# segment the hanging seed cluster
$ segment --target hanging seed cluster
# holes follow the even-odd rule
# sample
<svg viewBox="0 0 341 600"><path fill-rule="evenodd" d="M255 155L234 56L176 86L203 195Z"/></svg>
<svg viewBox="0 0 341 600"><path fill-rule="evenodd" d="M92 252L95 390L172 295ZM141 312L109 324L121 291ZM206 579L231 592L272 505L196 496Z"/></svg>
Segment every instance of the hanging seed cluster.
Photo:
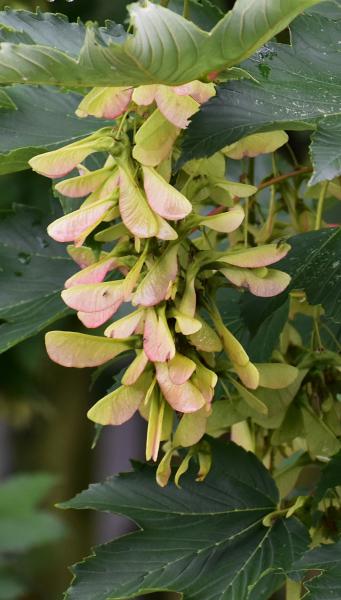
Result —
<svg viewBox="0 0 341 600"><path fill-rule="evenodd" d="M104 336L60 331L49 332L46 337L47 352L54 361L67 367L95 367L125 354L128 365L121 378L120 385L95 404L88 413L89 418L100 425L119 425L129 420L137 410L148 422L146 459L157 461L162 441L165 454L158 469L158 482L165 486L170 475L171 460L180 448L190 448L178 471L177 478L186 470L191 456L198 454L200 464L199 479L204 477L210 466L209 448L202 438L209 429L207 425L218 380L217 357L233 387L252 402L253 395L247 392L260 386L271 387L280 370L282 387L286 387L297 375L295 368L281 364L253 365L241 344L225 325L215 300L218 289L233 286L247 289L256 296L269 297L280 293L289 285L289 275L270 267L286 255L290 248L286 243L249 247L245 244L244 201L258 190L254 186L227 180L224 150L207 159L188 162L180 171L175 169L179 154L179 136L201 104L215 94L214 84L195 81L182 86L147 85L134 88L94 88L81 102L77 114L115 120L112 127L103 128L86 138L58 150L37 156L29 162L34 170L54 180L56 193L80 206L51 224L47 231L54 240L68 243L68 252L81 269L66 282L62 297L67 306L76 310L80 321L89 329L105 326ZM259 401L256 409L262 412L267 408Z"/></svg>

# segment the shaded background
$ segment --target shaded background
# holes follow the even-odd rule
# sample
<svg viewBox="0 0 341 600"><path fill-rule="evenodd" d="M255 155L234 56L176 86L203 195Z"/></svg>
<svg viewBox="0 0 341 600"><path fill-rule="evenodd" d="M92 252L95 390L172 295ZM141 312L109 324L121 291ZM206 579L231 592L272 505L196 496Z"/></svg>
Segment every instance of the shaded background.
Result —
<svg viewBox="0 0 341 600"><path fill-rule="evenodd" d="M104 394L111 385L110 373L104 373L91 388L91 372L87 370L65 369L51 362L45 353L43 333L0 356L0 482L14 473L44 471L56 474L58 482L46 503L49 508L56 502L72 497L91 482L100 480L107 476L130 468L129 458L143 459L144 449L145 425L139 415L121 428L105 428L95 449L90 450L95 433L93 425L85 418L88 407ZM127 530L127 521L117 517L84 511L61 511L53 510L67 525L66 537L59 543L36 550L21 560L19 569L31 592L21 600L54 600L61 597L70 580L67 566L88 555L91 545L107 541ZM77 18L98 20L102 25L107 18L124 23L127 2L123 0L56 0L52 3L35 1L13 2L0 0L0 7L36 9L39 5L42 10L67 14L73 20ZM46 208L52 207L57 201L52 195L49 181L28 171L14 175L0 177L0 215L16 203ZM57 326L77 331L78 323L73 316ZM233 0L216 0L225 11L233 5ZM162 595L169 600L176 596Z"/></svg>

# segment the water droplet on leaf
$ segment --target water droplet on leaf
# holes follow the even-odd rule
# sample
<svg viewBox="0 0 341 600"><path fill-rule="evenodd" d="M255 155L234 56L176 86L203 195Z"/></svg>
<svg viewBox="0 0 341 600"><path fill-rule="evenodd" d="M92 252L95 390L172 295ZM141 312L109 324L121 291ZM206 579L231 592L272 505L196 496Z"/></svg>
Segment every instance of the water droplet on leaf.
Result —
<svg viewBox="0 0 341 600"><path fill-rule="evenodd" d="M36 239L41 248L47 248L49 245L49 241L47 239L40 236L36 236Z"/></svg>
<svg viewBox="0 0 341 600"><path fill-rule="evenodd" d="M18 255L18 259L21 264L28 265L30 262L32 257L29 253L23 252L19 252Z"/></svg>

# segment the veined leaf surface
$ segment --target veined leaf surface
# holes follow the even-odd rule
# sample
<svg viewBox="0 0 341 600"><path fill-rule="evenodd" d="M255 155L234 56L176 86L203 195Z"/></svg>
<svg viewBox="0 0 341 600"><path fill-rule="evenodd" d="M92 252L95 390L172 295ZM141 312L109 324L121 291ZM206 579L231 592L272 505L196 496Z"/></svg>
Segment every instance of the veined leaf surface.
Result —
<svg viewBox="0 0 341 600"><path fill-rule="evenodd" d="M140 530L96 549L96 554L74 568L75 579L67 594L68 600L107 600L115 598L128 599L141 594L164 590L180 591L184 600L215 600L222 598L237 600L267 600L273 591L281 585L284 571L290 568L295 554L299 556L303 553L307 542L305 530L295 519L279 520L270 529L262 525L263 518L274 510L278 496L274 482L256 458L232 443L227 445L210 440L214 452L213 467L204 483L195 483L195 468L182 478L180 490L173 483L163 490L155 484L155 469L148 466L138 466L135 472L108 479L105 483L93 485L74 499L64 504L64 508L91 508L123 514L140 526Z"/></svg>

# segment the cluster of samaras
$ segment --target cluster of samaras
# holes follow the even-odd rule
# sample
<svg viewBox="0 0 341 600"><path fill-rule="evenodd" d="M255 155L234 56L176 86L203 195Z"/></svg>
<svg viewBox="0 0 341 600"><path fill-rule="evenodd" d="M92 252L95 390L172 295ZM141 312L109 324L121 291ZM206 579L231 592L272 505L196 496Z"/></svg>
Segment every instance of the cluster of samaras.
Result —
<svg viewBox="0 0 341 600"><path fill-rule="evenodd" d="M47 348L51 359L65 366L88 367L100 365L127 351L135 352L135 357L123 375L120 386L99 401L89 412L89 417L97 423L118 425L128 420L138 409L148 421L147 459L157 459L161 441L168 441L166 456L159 471L159 480L162 485L168 480L170 460L178 447L190 447L199 442L206 431L217 379L215 368L216 353L225 352L232 384L237 376L244 387L252 389L262 386L276 387L276 371L281 365L254 365L239 342L224 325L214 302L214 292L218 286L231 284L248 289L258 296L273 296L283 291L289 283L288 275L268 266L284 258L290 247L285 244L245 248L238 230L245 217L239 198L251 196L257 190L253 186L226 181L225 176L225 156L220 153L208 159L187 163L176 175L172 175L172 160L178 156L177 138L199 106L215 93L213 85L197 81L175 88L151 85L135 88L95 88L83 100L77 112L79 116L93 115L108 118L122 117L120 127L106 127L82 140L55 151L35 157L30 164L35 171L54 179L61 179L78 169L78 175L58 182L54 188L64 196L83 200L81 207L50 224L49 234L54 240L71 243L69 253L82 269L66 281L62 297L66 304L78 312L78 317L87 328L94 328L109 322L102 337L68 332L50 332L47 336ZM101 168L89 171L82 163L91 155L99 152L107 154L107 160ZM105 247L97 253L83 243L89 236ZM113 317L125 302L125 316L112 321Z"/></svg>

